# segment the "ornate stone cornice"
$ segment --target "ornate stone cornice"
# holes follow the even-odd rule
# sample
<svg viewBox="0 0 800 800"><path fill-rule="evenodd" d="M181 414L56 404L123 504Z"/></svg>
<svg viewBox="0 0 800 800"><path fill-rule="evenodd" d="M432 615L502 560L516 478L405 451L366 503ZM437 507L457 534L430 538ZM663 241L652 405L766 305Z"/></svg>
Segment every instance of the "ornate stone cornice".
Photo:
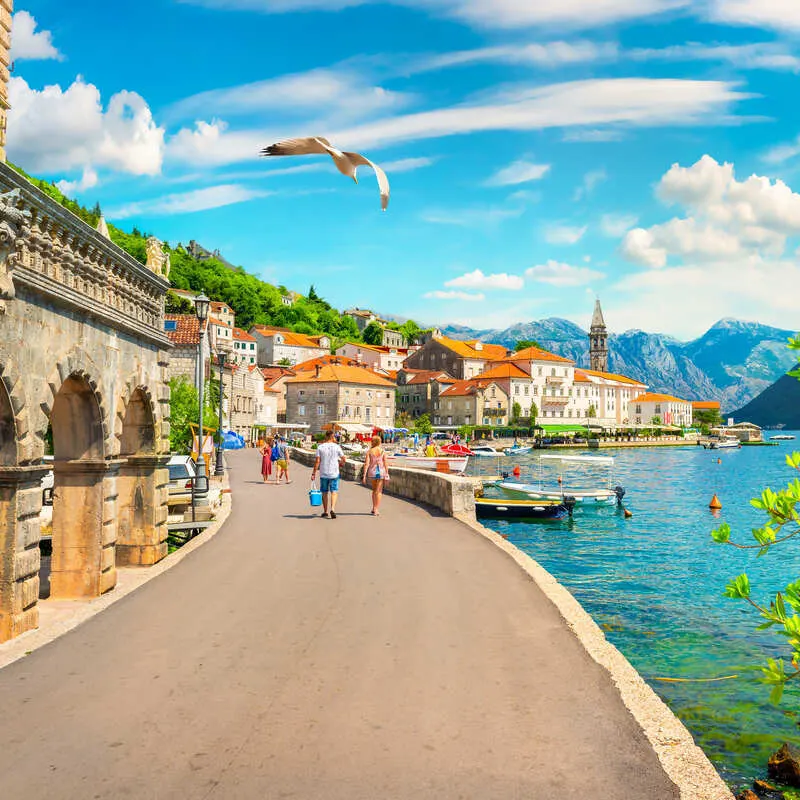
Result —
<svg viewBox="0 0 800 800"><path fill-rule="evenodd" d="M0 227L7 226L11 253L0 265L0 278L4 271L10 271L14 284L45 296L52 301L75 309L115 328L167 348L171 346L163 330L164 297L170 282L149 269L70 212L62 207L5 164L0 163L0 202ZM14 296L13 286L5 294L6 300Z"/></svg>

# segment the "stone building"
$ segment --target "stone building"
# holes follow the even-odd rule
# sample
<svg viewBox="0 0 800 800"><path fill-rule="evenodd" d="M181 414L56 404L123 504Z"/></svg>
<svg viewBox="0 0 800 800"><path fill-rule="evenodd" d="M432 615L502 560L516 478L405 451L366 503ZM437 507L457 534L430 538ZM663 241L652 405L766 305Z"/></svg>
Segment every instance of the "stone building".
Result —
<svg viewBox="0 0 800 800"><path fill-rule="evenodd" d="M250 370L245 366L233 365L230 381L226 386L229 392L230 416L229 429L240 435L247 441L252 441L253 429L255 417L255 392L250 377Z"/></svg>
<svg viewBox="0 0 800 800"><path fill-rule="evenodd" d="M483 380L479 378L466 381L458 381L444 389L435 403L433 424L442 427L458 427L466 425L503 426L508 425L509 409L509 399L507 394L499 384L491 380Z"/></svg>
<svg viewBox="0 0 800 800"><path fill-rule="evenodd" d="M282 392L268 386L261 369L252 364L248 368L250 384L253 394L254 413L253 418L253 436L257 439L258 435L273 428L279 422L278 415L278 404Z"/></svg>
<svg viewBox="0 0 800 800"><path fill-rule="evenodd" d="M268 367L260 369L265 381L265 389L269 389L277 393L277 421L281 423L286 423L286 381L290 378L295 377L297 373L291 369L283 367Z"/></svg>
<svg viewBox="0 0 800 800"><path fill-rule="evenodd" d="M257 360L256 339L241 328L233 327L232 332L232 341L233 345L232 358L233 362L239 365L246 366L252 366L256 365Z"/></svg>
<svg viewBox="0 0 800 800"><path fill-rule="evenodd" d="M197 387L199 383L198 341L200 334L199 321L195 315L180 315L166 314L164 322L164 329L167 337L172 345L169 362L168 378L183 376L187 377ZM207 362L210 356L208 337L203 337L203 353L204 375L208 376Z"/></svg>
<svg viewBox="0 0 800 800"><path fill-rule="evenodd" d="M386 320L379 317L373 312L368 310L355 308L344 311L344 315L351 317L355 321L359 331L361 333L373 322L377 323L383 330L381 346L389 348L407 348L409 343L400 331L393 330L388 327L390 323Z"/></svg>
<svg viewBox="0 0 800 800"><path fill-rule="evenodd" d="M311 336L297 333L284 329L258 325L250 327L249 334L255 338L257 349L257 362L259 366L266 367L284 364L290 366L318 357L330 354L331 340L326 336Z"/></svg>
<svg viewBox="0 0 800 800"><path fill-rule="evenodd" d="M418 350L407 358L404 366L410 370L443 371L463 381L475 377L485 370L489 364L503 360L509 355L507 349L501 345L486 344L476 340L466 342L449 338L440 334L431 338Z"/></svg>
<svg viewBox="0 0 800 800"><path fill-rule="evenodd" d="M419 371L409 370L404 368L398 372L397 381L397 412L407 412L414 420L427 413L432 421L434 420L435 404L443 390L455 383L456 379L444 372L438 371Z"/></svg>
<svg viewBox="0 0 800 800"><path fill-rule="evenodd" d="M395 385L366 368L332 364L316 365L313 371L301 373L287 380L287 423L307 423L312 433L321 432L325 426L335 422L356 423L381 428L393 427L395 414Z"/></svg>
<svg viewBox="0 0 800 800"><path fill-rule="evenodd" d="M656 393L645 393L637 396L632 400L629 407L628 416L634 425L643 425L660 424L687 427L692 424L692 406L690 402L669 395Z"/></svg>
<svg viewBox="0 0 800 800"><path fill-rule="evenodd" d="M407 348L371 345L360 343L347 343L336 350L336 355L354 360L376 371L381 370L385 372L397 372L402 366L409 353Z"/></svg>

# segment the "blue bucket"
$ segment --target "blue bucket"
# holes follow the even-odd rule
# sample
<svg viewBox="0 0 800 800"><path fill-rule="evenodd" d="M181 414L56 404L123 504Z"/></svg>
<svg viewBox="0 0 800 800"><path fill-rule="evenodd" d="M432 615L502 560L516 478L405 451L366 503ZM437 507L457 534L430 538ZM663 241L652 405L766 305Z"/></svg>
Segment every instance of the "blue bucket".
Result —
<svg viewBox="0 0 800 800"><path fill-rule="evenodd" d="M322 493L319 489L313 488L309 492L309 499L311 507L318 507L322 505Z"/></svg>

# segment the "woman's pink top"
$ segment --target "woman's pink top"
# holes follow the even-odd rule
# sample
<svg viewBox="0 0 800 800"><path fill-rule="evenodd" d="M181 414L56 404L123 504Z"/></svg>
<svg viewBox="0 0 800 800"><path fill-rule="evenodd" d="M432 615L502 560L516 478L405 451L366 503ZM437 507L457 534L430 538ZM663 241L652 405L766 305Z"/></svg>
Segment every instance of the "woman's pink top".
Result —
<svg viewBox="0 0 800 800"><path fill-rule="evenodd" d="M374 478L377 469L380 468L381 478L385 479L388 472L385 461L385 453L382 448L378 448L377 451L371 449L368 453L368 463L367 474L369 478Z"/></svg>

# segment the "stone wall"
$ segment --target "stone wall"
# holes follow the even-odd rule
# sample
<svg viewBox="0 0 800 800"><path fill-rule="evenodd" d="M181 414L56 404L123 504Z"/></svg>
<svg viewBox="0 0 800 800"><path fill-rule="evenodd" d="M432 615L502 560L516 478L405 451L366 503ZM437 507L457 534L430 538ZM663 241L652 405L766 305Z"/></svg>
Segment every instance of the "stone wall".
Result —
<svg viewBox="0 0 800 800"><path fill-rule="evenodd" d="M390 471L390 479L385 485L385 493L429 505L451 516L465 517L475 521L475 507L473 482L462 477L429 471L404 468L391 466ZM352 481L361 480L364 463L348 458L341 472L343 479ZM296 461L312 468L316 458L316 452L291 447L291 457Z"/></svg>

